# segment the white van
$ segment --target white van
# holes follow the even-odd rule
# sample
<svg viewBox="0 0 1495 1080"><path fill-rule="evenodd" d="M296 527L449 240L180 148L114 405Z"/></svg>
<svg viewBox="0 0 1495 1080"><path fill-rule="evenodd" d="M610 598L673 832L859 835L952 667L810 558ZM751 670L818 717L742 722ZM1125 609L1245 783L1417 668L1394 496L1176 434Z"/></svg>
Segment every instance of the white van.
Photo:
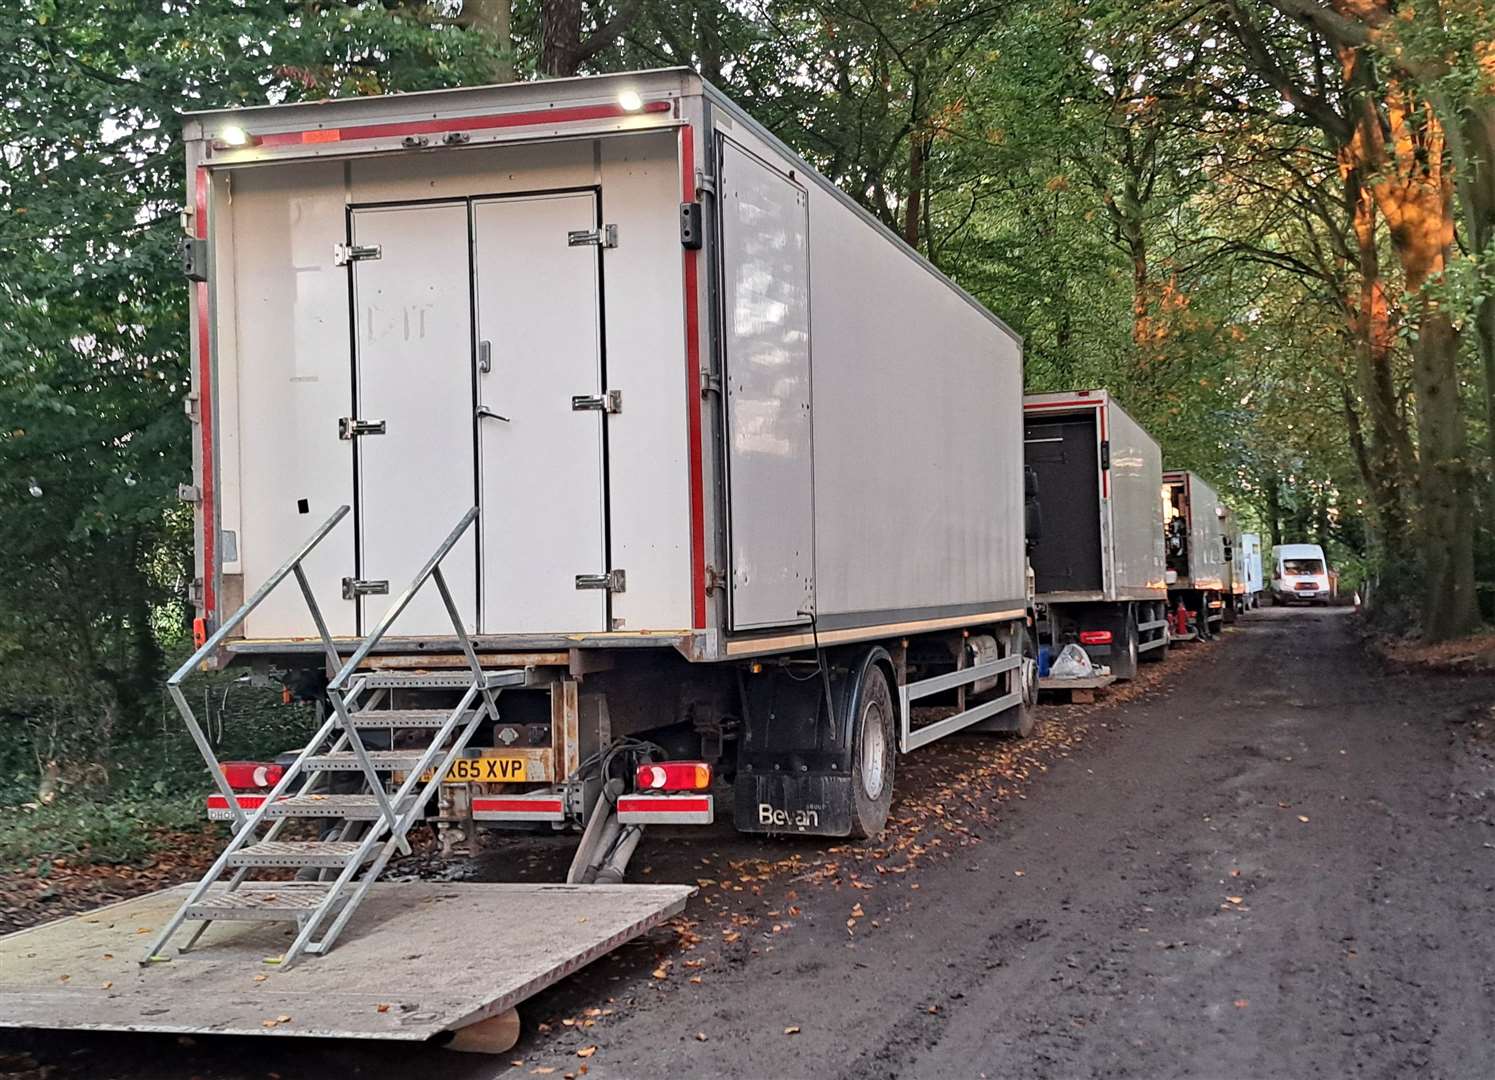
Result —
<svg viewBox="0 0 1495 1080"><path fill-rule="evenodd" d="M1274 573L1271 588L1274 603L1283 604L1300 601L1327 605L1332 595L1327 563L1322 547L1314 544L1282 544L1274 549Z"/></svg>

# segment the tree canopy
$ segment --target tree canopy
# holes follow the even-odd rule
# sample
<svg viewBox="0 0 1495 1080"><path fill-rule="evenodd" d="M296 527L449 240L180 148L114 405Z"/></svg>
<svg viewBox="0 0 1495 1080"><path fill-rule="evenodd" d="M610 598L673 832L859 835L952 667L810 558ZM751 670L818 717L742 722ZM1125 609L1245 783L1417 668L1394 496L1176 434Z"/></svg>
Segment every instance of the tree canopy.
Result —
<svg viewBox="0 0 1495 1080"><path fill-rule="evenodd" d="M182 644L192 540L176 486L190 480L186 298L173 255L185 198L178 114L184 110L682 64L698 69L1024 335L1029 389L1106 386L1161 439L1171 465L1200 470L1272 541L1321 540L1371 593L1379 618L1437 640L1469 631L1481 620L1495 556L1495 12L1485 0L1416 5L1395 0L1060 0L747 0L361 0L12 0L0 16L0 552L0 715L90 718L95 736L146 722L165 655Z"/></svg>

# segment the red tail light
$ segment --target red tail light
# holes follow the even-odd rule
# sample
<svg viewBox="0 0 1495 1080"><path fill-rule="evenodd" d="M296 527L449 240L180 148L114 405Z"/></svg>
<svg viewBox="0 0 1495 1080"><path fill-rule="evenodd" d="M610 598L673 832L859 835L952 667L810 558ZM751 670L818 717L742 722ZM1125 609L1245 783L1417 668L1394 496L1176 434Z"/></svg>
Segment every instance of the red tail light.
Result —
<svg viewBox="0 0 1495 1080"><path fill-rule="evenodd" d="M223 762L220 767L230 787L236 791L257 791L270 789L280 780L284 773L284 767L273 763L243 762Z"/></svg>
<svg viewBox="0 0 1495 1080"><path fill-rule="evenodd" d="M673 761L644 764L638 767L636 773L636 788L641 791L703 791L710 788L712 781L712 767L705 762Z"/></svg>
<svg viewBox="0 0 1495 1080"><path fill-rule="evenodd" d="M1110 645L1113 640L1113 633L1107 630L1080 631L1079 640L1082 645Z"/></svg>

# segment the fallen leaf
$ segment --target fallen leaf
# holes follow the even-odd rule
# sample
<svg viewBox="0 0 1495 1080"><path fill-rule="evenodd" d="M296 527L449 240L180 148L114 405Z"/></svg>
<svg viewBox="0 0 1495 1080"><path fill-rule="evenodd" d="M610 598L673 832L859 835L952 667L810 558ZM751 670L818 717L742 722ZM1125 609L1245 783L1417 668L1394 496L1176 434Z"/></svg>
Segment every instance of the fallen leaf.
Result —
<svg viewBox="0 0 1495 1080"><path fill-rule="evenodd" d="M381 1014L389 1012L390 1006L388 1003L380 1003L376 1005L376 1011Z"/></svg>
<svg viewBox="0 0 1495 1080"><path fill-rule="evenodd" d="M556 1071L555 1067L542 1066L531 1070L531 1074L547 1075Z"/></svg>
<svg viewBox="0 0 1495 1080"><path fill-rule="evenodd" d="M584 1047L580 1048L576 1051L576 1055L581 1058L589 1058L597 1052L598 1047L594 1045Z"/></svg>
<svg viewBox="0 0 1495 1080"><path fill-rule="evenodd" d="M255 982L263 982L268 979L268 975L262 973L256 975L252 977Z"/></svg>
<svg viewBox="0 0 1495 1080"><path fill-rule="evenodd" d="M1305 815L1298 815L1298 820L1303 823L1308 823L1310 819Z"/></svg>
<svg viewBox="0 0 1495 1080"><path fill-rule="evenodd" d="M652 977L658 980L665 980L668 976L668 972L666 967L661 966L652 971Z"/></svg>
<svg viewBox="0 0 1495 1080"><path fill-rule="evenodd" d="M796 1025L785 1027L784 1032L785 1035L790 1036L799 1034L801 1030L800 1026Z"/></svg>
<svg viewBox="0 0 1495 1080"><path fill-rule="evenodd" d="M283 1024L292 1022L292 1016L283 1014L275 1018L277 1022Z"/></svg>
<svg viewBox="0 0 1495 1080"><path fill-rule="evenodd" d="M704 1042L708 1040L707 1036L704 1032L698 1031L695 1035L695 1039L700 1042Z"/></svg>
<svg viewBox="0 0 1495 1080"><path fill-rule="evenodd" d="M689 979L689 983L698 985L702 984L702 980L701 976L694 976Z"/></svg>
<svg viewBox="0 0 1495 1080"><path fill-rule="evenodd" d="M106 990L110 989L113 985L112 981L106 981L102 983L102 988Z"/></svg>
<svg viewBox="0 0 1495 1080"><path fill-rule="evenodd" d="M1243 999L1236 999L1233 1004L1236 1008L1241 1009L1247 1008L1249 1003L1247 999L1241 998Z"/></svg>
<svg viewBox="0 0 1495 1080"><path fill-rule="evenodd" d="M1239 905L1243 903L1243 897L1237 896L1227 896L1226 898L1229 903Z"/></svg>
<svg viewBox="0 0 1495 1080"><path fill-rule="evenodd" d="M522 1067L524 1063L523 1059L513 1059L510 1063L511 1067Z"/></svg>

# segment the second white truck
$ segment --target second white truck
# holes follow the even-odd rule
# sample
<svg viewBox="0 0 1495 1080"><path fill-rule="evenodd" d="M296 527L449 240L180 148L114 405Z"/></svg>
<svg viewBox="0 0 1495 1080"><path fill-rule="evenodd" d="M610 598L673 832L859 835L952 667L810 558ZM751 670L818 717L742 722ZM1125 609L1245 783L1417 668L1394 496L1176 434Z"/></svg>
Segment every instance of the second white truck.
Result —
<svg viewBox="0 0 1495 1080"><path fill-rule="evenodd" d="M1108 666L1117 679L1134 678L1140 660L1162 658L1168 646L1167 601L1163 544L1161 448L1104 389L1027 395L1024 400L1025 461L1036 482L1041 521L1039 535L1029 537L1029 556L1034 575L1040 641L1055 651L1069 643L1078 643L1097 665Z"/></svg>

